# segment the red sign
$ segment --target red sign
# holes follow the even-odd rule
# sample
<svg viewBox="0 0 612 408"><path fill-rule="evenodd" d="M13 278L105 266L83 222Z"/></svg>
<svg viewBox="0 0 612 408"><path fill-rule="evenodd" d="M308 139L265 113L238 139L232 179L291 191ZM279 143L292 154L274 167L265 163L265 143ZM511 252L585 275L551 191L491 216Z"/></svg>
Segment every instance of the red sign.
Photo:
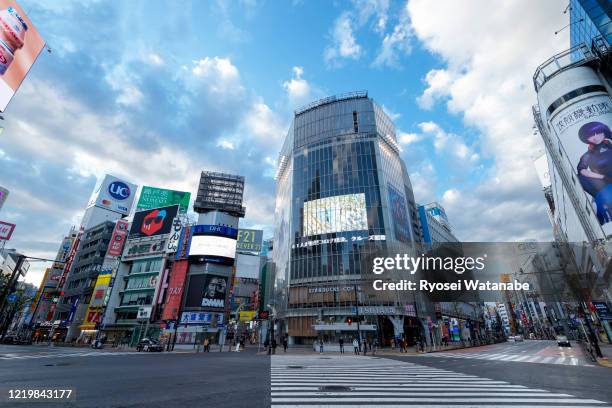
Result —
<svg viewBox="0 0 612 408"><path fill-rule="evenodd" d="M128 223L126 220L120 219L116 222L113 232L108 248L106 256L117 257L121 256L125 240L126 240Z"/></svg>
<svg viewBox="0 0 612 408"><path fill-rule="evenodd" d="M16 225L8 222L0 221L0 240L10 240L12 234L14 230Z"/></svg>
<svg viewBox="0 0 612 408"><path fill-rule="evenodd" d="M179 310L181 303L183 292L189 264L187 260L179 260L174 262L169 280L166 299L162 315L160 320L178 320L179 316Z"/></svg>

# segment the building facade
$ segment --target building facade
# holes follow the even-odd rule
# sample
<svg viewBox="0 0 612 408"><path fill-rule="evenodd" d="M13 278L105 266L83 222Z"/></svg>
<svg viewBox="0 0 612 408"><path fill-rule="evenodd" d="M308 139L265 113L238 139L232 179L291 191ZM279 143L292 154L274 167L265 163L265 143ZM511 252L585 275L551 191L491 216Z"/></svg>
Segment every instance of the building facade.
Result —
<svg viewBox="0 0 612 408"><path fill-rule="evenodd" d="M609 44L612 44L612 3L606 0L571 0L569 5L570 19L570 37L571 47L584 43L589 47L595 37L600 36Z"/></svg>
<svg viewBox="0 0 612 408"><path fill-rule="evenodd" d="M368 257L392 247L397 253L415 251L419 224L411 185L405 165L400 157L394 124L378 104L368 97L367 92L358 92L322 99L296 111L281 152L277 172L274 250L275 290L269 306L277 323L275 333L289 335L289 341L295 343L311 343L318 337L337 345L336 337L366 336L388 342L406 329L418 326L413 307L397 299L372 298L364 293L367 289ZM351 322L361 321L359 334Z"/></svg>
<svg viewBox="0 0 612 408"><path fill-rule="evenodd" d="M455 243L459 242L457 238L454 235L444 209L439 203L434 202L426 205L419 206L418 211L420 223L423 233L423 241L425 248L430 250L438 243Z"/></svg>

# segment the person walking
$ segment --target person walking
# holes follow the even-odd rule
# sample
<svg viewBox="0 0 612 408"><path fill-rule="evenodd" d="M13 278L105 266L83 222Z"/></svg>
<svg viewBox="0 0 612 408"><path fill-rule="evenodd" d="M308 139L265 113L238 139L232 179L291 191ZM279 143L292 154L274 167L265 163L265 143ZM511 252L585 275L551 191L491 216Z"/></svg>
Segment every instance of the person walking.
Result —
<svg viewBox="0 0 612 408"><path fill-rule="evenodd" d="M277 342L275 338L273 338L272 341L272 351L274 355L276 350L277 344Z"/></svg>
<svg viewBox="0 0 612 408"><path fill-rule="evenodd" d="M379 345L379 343L378 338L375 338L373 342L372 353L373 357L376 353L377 349Z"/></svg>
<svg viewBox="0 0 612 408"><path fill-rule="evenodd" d="M367 355L368 345L367 340L365 337L363 340L363 352L364 356Z"/></svg>
<svg viewBox="0 0 612 408"><path fill-rule="evenodd" d="M352 342L354 349L354 354L359 355L359 342L357 338L354 338Z"/></svg>
<svg viewBox="0 0 612 408"><path fill-rule="evenodd" d="M204 350L205 352L209 352L210 350L210 341L208 337L206 339L205 337L204 344Z"/></svg>
<svg viewBox="0 0 612 408"><path fill-rule="evenodd" d="M320 338L319 341L319 350L320 354L322 354L324 350L324 347L323 338Z"/></svg>
<svg viewBox="0 0 612 408"><path fill-rule="evenodd" d="M288 352L287 351L288 343L288 339L286 335L283 338L282 342L283 344L284 353Z"/></svg>
<svg viewBox="0 0 612 408"><path fill-rule="evenodd" d="M343 354L344 354L344 339L342 338L339 339L340 353Z"/></svg>

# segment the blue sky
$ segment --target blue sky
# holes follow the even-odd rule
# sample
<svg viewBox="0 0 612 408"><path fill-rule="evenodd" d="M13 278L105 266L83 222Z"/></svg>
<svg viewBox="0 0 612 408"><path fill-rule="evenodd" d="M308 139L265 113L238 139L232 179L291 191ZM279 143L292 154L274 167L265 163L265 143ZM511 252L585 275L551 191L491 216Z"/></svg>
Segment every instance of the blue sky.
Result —
<svg viewBox="0 0 612 408"><path fill-rule="evenodd" d="M529 110L535 99L530 77L539 63L570 45L566 33L555 36L554 31L565 24L564 6L553 0L500 2L439 0L434 3L425 0L285 1L71 1L43 2L25 0L20 2L53 51L42 54L5 113L5 131L0 137L0 184L12 191L0 219L18 224L10 246L32 255L52 257L70 226L78 223L97 178L107 172L141 184L195 191L200 170L218 170L246 175L246 226L265 228L269 236L273 219L274 172L279 149L295 108L323 96L364 89L393 117L418 202L439 201L445 206L459 239L472 240L550 239L550 229L540 188L531 161L542 145L532 134ZM26 280L38 283L41 267L36 266Z"/></svg>

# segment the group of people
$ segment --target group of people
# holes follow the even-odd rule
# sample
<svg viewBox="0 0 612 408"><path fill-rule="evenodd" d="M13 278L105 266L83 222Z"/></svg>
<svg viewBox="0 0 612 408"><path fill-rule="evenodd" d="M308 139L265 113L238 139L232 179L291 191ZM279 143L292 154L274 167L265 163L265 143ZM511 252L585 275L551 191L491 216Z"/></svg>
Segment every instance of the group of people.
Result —
<svg viewBox="0 0 612 408"><path fill-rule="evenodd" d="M277 343L276 338L272 338L270 342L267 338L264 343L264 347L268 350L268 354L274 354L276 353ZM288 335L286 334L282 336L281 342L285 353L287 352L288 344Z"/></svg>
<svg viewBox="0 0 612 408"><path fill-rule="evenodd" d="M379 346L378 339L371 340L367 338L363 338L361 344L359 338L353 338L352 343L355 355L359 355L362 351L365 356L369 350L374 356ZM340 353L344 355L344 338L339 338L339 343ZM320 338L319 341L320 353L324 352L323 351L323 339Z"/></svg>

